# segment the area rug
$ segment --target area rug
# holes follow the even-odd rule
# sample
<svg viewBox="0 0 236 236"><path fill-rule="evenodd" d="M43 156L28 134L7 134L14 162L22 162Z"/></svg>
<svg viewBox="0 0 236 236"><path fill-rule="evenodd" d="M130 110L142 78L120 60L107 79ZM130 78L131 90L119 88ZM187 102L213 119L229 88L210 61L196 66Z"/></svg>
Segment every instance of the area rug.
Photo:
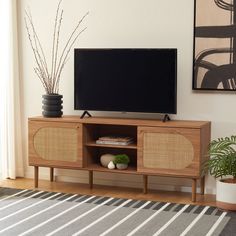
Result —
<svg viewBox="0 0 236 236"><path fill-rule="evenodd" d="M101 236L110 235L114 236L131 235L149 236L150 235L182 236L186 235L203 236L218 235L227 236L236 235L236 214L231 212L223 212L214 207L178 204L160 202L135 200L106 197L63 193L28 190L24 190L5 188L0 188L0 234L5 236L26 235L60 235L65 236L74 235Z"/></svg>

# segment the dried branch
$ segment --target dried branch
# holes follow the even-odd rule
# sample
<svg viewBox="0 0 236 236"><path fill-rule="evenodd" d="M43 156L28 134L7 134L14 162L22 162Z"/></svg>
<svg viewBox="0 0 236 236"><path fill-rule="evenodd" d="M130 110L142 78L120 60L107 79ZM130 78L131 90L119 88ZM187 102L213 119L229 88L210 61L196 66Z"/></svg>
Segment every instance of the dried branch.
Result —
<svg viewBox="0 0 236 236"><path fill-rule="evenodd" d="M60 74L58 78L57 76L57 80L55 82L55 90L57 94L59 90L59 86L60 76ZM64 62L66 63L62 64L61 71L62 71L65 65L69 59L69 58Z"/></svg>
<svg viewBox="0 0 236 236"><path fill-rule="evenodd" d="M80 25L88 14L90 13L88 11L81 19L78 23L73 31L70 36L66 43L61 55L60 60L59 58L59 62L56 73L56 78L58 75L58 73L62 64L61 64L63 60L64 55L69 44L71 40L76 32Z"/></svg>
<svg viewBox="0 0 236 236"><path fill-rule="evenodd" d="M45 66L46 73L49 79L49 74L47 66L47 63L43 48L42 47L42 46L37 33L34 26L33 21L32 15L31 14L29 9L29 12L25 11L25 13L28 18L32 31L39 45L39 46L41 53L41 55L39 52L40 58L42 53L42 59L44 63L44 68Z"/></svg>
<svg viewBox="0 0 236 236"><path fill-rule="evenodd" d="M54 23L53 38L50 74L49 71L48 66L44 52L44 51L34 26L33 19L30 10L25 11L25 18L24 16L26 30L34 56L37 67L33 69L40 80L47 94L58 93L59 89L59 84L62 71L68 59L69 52L71 51L72 47L78 38L86 29L86 27L78 33L77 32L80 26L84 19L88 14L88 12L83 16L76 26L72 32L65 45L59 58L58 56L58 52L60 41L60 34L63 17L63 8L61 11L60 8L62 0L59 0L57 7L55 19Z"/></svg>
<svg viewBox="0 0 236 236"><path fill-rule="evenodd" d="M58 49L59 45L60 31L62 21L63 17L63 11L62 9L60 16L59 24L58 26L57 33L56 48L54 63L54 71L52 76L53 78L53 90L56 82L56 71L57 61Z"/></svg>
<svg viewBox="0 0 236 236"><path fill-rule="evenodd" d="M44 79L44 84L48 84L47 83L45 80L47 79L47 76L45 74L44 68L40 53L38 51L37 44L35 40L33 41L31 35L29 27L27 21L26 17L23 19L25 20L25 24L27 31L28 36L30 43L31 47L33 51L36 63L38 67L38 69L40 72L41 77L45 78ZM35 39L35 36L33 32L33 38ZM49 91L47 87L46 91Z"/></svg>
<svg viewBox="0 0 236 236"><path fill-rule="evenodd" d="M40 80L44 87L47 92L47 86L45 81L40 72L38 68L34 68L34 70L36 74Z"/></svg>
<svg viewBox="0 0 236 236"><path fill-rule="evenodd" d="M26 18L24 18L25 22L25 25L27 32L31 47L32 48L35 60L41 75L44 75L43 71L41 67L41 65L39 61L40 61L39 55L36 48L35 49L35 45L33 43L30 32L27 22Z"/></svg>
<svg viewBox="0 0 236 236"><path fill-rule="evenodd" d="M58 12L59 14L60 5L62 1L63 0L60 0L58 4L56 14L54 26L53 40L52 51L52 55L51 70L51 75L50 79L52 82L52 86L53 84L53 80L54 80L53 76L54 72L54 55L55 57L54 53L55 45L56 38L56 34L58 22Z"/></svg>
<svg viewBox="0 0 236 236"><path fill-rule="evenodd" d="M62 63L62 67L61 65L59 72L57 76L57 80L60 80L61 73L63 68L67 61L67 56L68 58L69 52L70 52L72 47L76 41L79 36L88 28L86 27L83 29L82 29L74 39L70 45L68 50L67 50L66 54Z"/></svg>

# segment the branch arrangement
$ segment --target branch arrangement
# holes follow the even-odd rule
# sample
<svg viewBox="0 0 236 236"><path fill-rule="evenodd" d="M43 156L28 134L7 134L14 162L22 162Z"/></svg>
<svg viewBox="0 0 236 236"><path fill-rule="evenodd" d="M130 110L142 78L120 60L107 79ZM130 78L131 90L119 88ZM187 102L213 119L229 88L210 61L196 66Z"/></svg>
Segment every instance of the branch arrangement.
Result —
<svg viewBox="0 0 236 236"><path fill-rule="evenodd" d="M39 38L34 25L32 16L29 10L25 10L25 18L24 16L25 25L30 43L32 49L36 64L34 70L36 74L42 83L47 94L58 94L59 88L59 84L61 76L62 71L68 59L69 52L70 52L72 47L80 35L85 31L87 27L80 29L80 26L84 19L88 14L88 12L81 18L74 29L66 42L64 47L60 55L59 55L58 51L59 47L60 31L63 18L63 9L60 8L62 0L59 0L57 7L54 25L53 36L53 40L51 58L51 65L49 66L46 60L45 54Z"/></svg>

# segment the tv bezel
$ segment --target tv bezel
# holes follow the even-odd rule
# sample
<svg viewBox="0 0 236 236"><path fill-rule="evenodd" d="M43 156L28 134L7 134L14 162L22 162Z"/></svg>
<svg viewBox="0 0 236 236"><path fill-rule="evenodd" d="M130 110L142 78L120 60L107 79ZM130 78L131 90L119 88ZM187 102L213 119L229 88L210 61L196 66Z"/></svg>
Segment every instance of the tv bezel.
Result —
<svg viewBox="0 0 236 236"><path fill-rule="evenodd" d="M177 51L178 53L177 48L75 48L74 51L74 110L87 111L92 111L111 112L131 113L143 113L162 114L177 114L177 58L178 56ZM90 50L94 50L92 51L99 50L161 50L159 51L166 50L173 50L175 53L175 65L174 84L175 84L174 95L175 99L174 104L174 110L172 111L167 111L145 110L128 110L128 111L121 109L118 110L118 109L92 109L87 108L85 109L78 108L78 104L76 107L76 85L75 87L76 81L76 72L75 63L76 51L82 51L84 50L88 51Z"/></svg>

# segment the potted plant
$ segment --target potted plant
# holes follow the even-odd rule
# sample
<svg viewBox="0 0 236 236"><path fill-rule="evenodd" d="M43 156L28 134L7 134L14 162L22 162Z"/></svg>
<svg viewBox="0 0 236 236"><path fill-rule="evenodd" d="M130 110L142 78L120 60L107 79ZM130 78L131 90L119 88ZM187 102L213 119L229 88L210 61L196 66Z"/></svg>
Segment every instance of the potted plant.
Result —
<svg viewBox="0 0 236 236"><path fill-rule="evenodd" d="M217 207L226 210L236 210L236 136L232 136L230 137L220 138L211 142L209 148L209 154L211 158L206 162L206 167L209 171L210 175L215 176L213 177L218 178L216 186L216 199Z"/></svg>
<svg viewBox="0 0 236 236"><path fill-rule="evenodd" d="M119 155L115 155L114 165L115 163L117 168L118 169L127 169L128 165L130 161L129 157L125 154L117 154Z"/></svg>
<svg viewBox="0 0 236 236"><path fill-rule="evenodd" d="M59 48L60 38L60 34L61 26L63 18L63 9L60 8L62 0L59 0L57 7L55 19L53 32L51 57L48 63L41 43L37 33L34 25L32 16L29 10L26 10L24 19L28 37L33 53L36 64L34 71L41 82L44 88L46 93L43 97L43 110L42 114L46 117L61 117L63 113L62 110L62 95L59 94L59 84L61 77L62 72L65 65L68 60L69 53L78 38L84 31L86 27L80 29L81 24L84 19L88 14L87 12L79 21L65 43L64 47L60 52Z"/></svg>

